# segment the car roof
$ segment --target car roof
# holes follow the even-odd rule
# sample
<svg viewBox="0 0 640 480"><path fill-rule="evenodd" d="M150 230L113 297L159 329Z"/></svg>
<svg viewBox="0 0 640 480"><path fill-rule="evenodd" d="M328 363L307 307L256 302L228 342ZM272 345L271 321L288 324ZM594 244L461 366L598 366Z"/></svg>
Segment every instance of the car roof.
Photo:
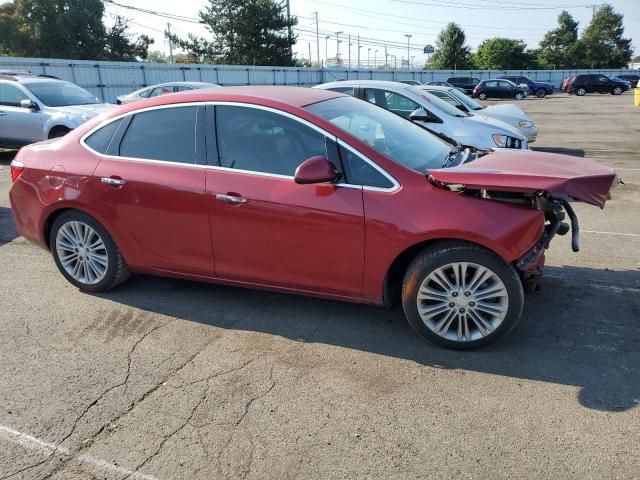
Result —
<svg viewBox="0 0 640 480"><path fill-rule="evenodd" d="M129 104L118 111L121 113L145 107L168 105L178 103L218 101L243 102L267 105L271 103L278 103L296 107L303 107L326 100L338 97L349 97L347 95L333 91L300 87L274 86L228 86L230 87L207 88L171 94L159 96Z"/></svg>
<svg viewBox="0 0 640 480"><path fill-rule="evenodd" d="M206 86L215 85L212 83L207 82L189 81L177 81L173 82L168 82L151 85L143 88L152 88L166 86L174 86L179 85L193 86L208 85Z"/></svg>
<svg viewBox="0 0 640 480"><path fill-rule="evenodd" d="M343 87L350 85L357 85L375 87L379 87L383 88L385 87L399 89L409 89L413 91L414 87L420 87L417 85L412 85L400 82L401 81L393 82L395 81L373 80L342 80L339 81L327 83L313 87L315 88L322 89L319 87L325 88L330 86Z"/></svg>
<svg viewBox="0 0 640 480"><path fill-rule="evenodd" d="M458 90L454 87L446 86L441 85L426 84L418 86L418 88L426 90L430 90L437 91L435 90L444 91Z"/></svg>

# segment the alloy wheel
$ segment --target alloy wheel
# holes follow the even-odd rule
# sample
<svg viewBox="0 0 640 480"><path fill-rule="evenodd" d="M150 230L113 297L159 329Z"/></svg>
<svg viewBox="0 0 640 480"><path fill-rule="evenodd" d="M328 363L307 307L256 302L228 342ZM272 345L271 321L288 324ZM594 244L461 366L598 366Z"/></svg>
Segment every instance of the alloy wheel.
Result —
<svg viewBox="0 0 640 480"><path fill-rule="evenodd" d="M509 307L509 296L505 285L495 272L479 264L466 262L457 262L444 265L431 272L423 281L418 291L417 298L418 313L422 321L432 332L451 341L462 342L474 341L489 335L497 329L504 321Z"/></svg>
<svg viewBox="0 0 640 480"><path fill-rule="evenodd" d="M93 228L84 222L76 221L69 221L60 227L56 236L55 243L56 253L63 268L73 279L83 284L92 285L97 283L104 279L109 265L107 250L103 240Z"/></svg>

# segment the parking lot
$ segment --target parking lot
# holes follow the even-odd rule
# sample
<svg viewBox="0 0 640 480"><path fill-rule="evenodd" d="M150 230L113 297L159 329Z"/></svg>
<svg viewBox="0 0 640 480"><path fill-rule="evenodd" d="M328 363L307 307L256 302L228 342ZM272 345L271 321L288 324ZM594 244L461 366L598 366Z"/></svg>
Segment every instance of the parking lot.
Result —
<svg viewBox="0 0 640 480"><path fill-rule="evenodd" d="M50 255L15 234L8 197L10 152L0 153L0 441L0 478L51 479L372 478L637 478L640 471L640 129L640 108L633 107L632 96L591 95L581 98L558 94L544 99L528 99L519 103L541 128L533 148L594 158L615 169L625 183L615 188L604 210L582 204L575 205L581 224L582 252L573 254L568 237L557 238L548 253L546 276L541 293L527 296L524 319L509 338L479 351L459 352L440 349L417 338L398 309L388 311L365 306L177 280L139 276L108 294L90 295L79 292L60 275Z"/></svg>

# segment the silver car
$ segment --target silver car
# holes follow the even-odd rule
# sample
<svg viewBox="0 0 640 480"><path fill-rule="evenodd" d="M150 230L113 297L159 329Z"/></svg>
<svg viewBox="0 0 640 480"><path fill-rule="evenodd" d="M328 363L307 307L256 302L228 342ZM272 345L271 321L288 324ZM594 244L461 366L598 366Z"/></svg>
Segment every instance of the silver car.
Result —
<svg viewBox="0 0 640 480"><path fill-rule="evenodd" d="M461 146L484 150L499 148L528 149L527 139L517 129L502 121L482 115L472 115L462 111L419 87L411 86L397 82L366 80L354 80L352 81L342 81L325 84L314 87L346 93L384 108L415 122L432 132L454 143L458 142Z"/></svg>
<svg viewBox="0 0 640 480"><path fill-rule="evenodd" d="M105 104L94 95L72 83L53 78L32 75L24 72L16 72L16 74L0 74L0 146L7 148L18 148L31 143L61 136L99 114L116 106Z"/></svg>
<svg viewBox="0 0 640 480"><path fill-rule="evenodd" d="M500 120L518 129L527 139L528 143L533 143L537 139L538 129L532 119L519 107L513 104L505 104L486 106L480 104L454 87L435 86L429 84L418 87L438 97L464 112L476 115L482 115Z"/></svg>
<svg viewBox="0 0 640 480"><path fill-rule="evenodd" d="M138 90L126 95L117 96L117 104L126 104L141 100L166 94L192 90L197 89L219 87L219 85L205 82L169 82L146 87Z"/></svg>

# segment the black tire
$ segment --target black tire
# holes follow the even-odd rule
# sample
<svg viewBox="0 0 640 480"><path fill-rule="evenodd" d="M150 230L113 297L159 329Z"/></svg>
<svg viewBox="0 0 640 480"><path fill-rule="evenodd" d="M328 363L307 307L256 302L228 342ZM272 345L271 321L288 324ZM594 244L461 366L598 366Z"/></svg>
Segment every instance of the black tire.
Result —
<svg viewBox="0 0 640 480"><path fill-rule="evenodd" d="M99 293L107 291L117 286L127 280L130 276L130 272L120 251L111 237L101 224L92 217L82 212L75 210L70 210L63 213L56 218L52 226L49 239L51 251L55 262L58 268L65 278L72 284L83 291ZM108 260L106 271L103 278L99 282L90 284L79 281L69 274L61 263L56 245L56 240L59 231L63 226L70 222L80 222L90 226L103 242Z"/></svg>
<svg viewBox="0 0 640 480"><path fill-rule="evenodd" d="M540 89L536 90L535 94L537 98L542 98L546 97L547 94L545 89Z"/></svg>
<svg viewBox="0 0 640 480"><path fill-rule="evenodd" d="M57 126L55 127L54 127L50 130L48 138L50 139L63 137L65 135L70 132L70 129L66 127L61 126Z"/></svg>
<svg viewBox="0 0 640 480"><path fill-rule="evenodd" d="M620 95L624 92L623 91L622 87L617 86L613 88L611 93L613 94L611 95Z"/></svg>
<svg viewBox="0 0 640 480"><path fill-rule="evenodd" d="M463 242L451 242L439 243L426 249L413 260L406 271L403 283L402 296L403 308L408 322L418 335L431 342L447 348L462 350L467 350L481 347L504 337L514 329L521 317L524 303L524 296L522 284L516 270L495 254L479 246ZM488 269L498 277L506 289L508 302L507 312L504 318L493 331L479 338L464 340L453 340L440 335L433 331L422 319L418 311L418 293L427 277L437 269L456 262L473 263ZM470 270L467 275L472 276Z"/></svg>
<svg viewBox="0 0 640 480"><path fill-rule="evenodd" d="M587 93L585 88L584 87L580 87L576 89L575 94L578 96L583 96Z"/></svg>
<svg viewBox="0 0 640 480"><path fill-rule="evenodd" d="M525 97L523 93L519 92L517 94L516 92L515 99L518 100L519 100L519 101L524 99Z"/></svg>
<svg viewBox="0 0 640 480"><path fill-rule="evenodd" d="M487 97L486 93L482 92L478 94L478 99L482 100L486 100L487 98Z"/></svg>

